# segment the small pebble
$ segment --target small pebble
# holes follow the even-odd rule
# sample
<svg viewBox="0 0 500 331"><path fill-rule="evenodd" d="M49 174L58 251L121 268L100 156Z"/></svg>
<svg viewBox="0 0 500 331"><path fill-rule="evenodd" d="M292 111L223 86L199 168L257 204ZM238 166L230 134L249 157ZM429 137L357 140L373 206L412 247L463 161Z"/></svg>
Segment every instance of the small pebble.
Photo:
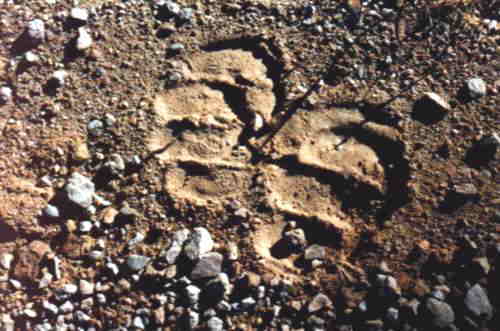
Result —
<svg viewBox="0 0 500 331"><path fill-rule="evenodd" d="M127 259L127 264L130 269L134 271L138 271L144 268L147 263L149 262L149 258L141 255L130 255Z"/></svg>
<svg viewBox="0 0 500 331"><path fill-rule="evenodd" d="M78 31L79 35L76 41L76 48L80 51L86 50L87 49L91 47L93 42L91 35L89 33L85 28L82 27L78 29Z"/></svg>
<svg viewBox="0 0 500 331"><path fill-rule="evenodd" d="M94 292L95 284L88 281L81 279L79 283L79 285L80 293L84 296L92 295Z"/></svg>
<svg viewBox="0 0 500 331"><path fill-rule="evenodd" d="M5 86L0 88L0 102L3 103L8 103L12 98L12 89L8 87Z"/></svg>
<svg viewBox="0 0 500 331"><path fill-rule="evenodd" d="M74 284L65 284L63 287L64 292L71 295L77 293L78 289L78 287Z"/></svg>
<svg viewBox="0 0 500 331"><path fill-rule="evenodd" d="M70 13L70 17L73 19L80 21L86 22L88 20L89 14L87 10L83 8L72 8Z"/></svg>
<svg viewBox="0 0 500 331"><path fill-rule="evenodd" d="M74 305L69 301L65 301L59 308L60 312L65 313L69 313L73 311L74 309Z"/></svg>
<svg viewBox="0 0 500 331"><path fill-rule="evenodd" d="M209 331L223 331L224 329L224 325L223 321L219 318L215 316L213 317L212 317L208 320L207 325Z"/></svg>
<svg viewBox="0 0 500 331"><path fill-rule="evenodd" d="M474 98L478 98L482 97L486 95L486 83L480 78L472 78L467 81L466 84L470 97Z"/></svg>
<svg viewBox="0 0 500 331"><path fill-rule="evenodd" d="M14 255L9 253L3 253L0 257L0 265L6 270L10 270L12 261L14 260Z"/></svg>
<svg viewBox="0 0 500 331"><path fill-rule="evenodd" d="M32 40L37 41L43 41L45 38L46 33L45 30L45 25L43 21L39 19L34 19L28 23L27 30L28 35Z"/></svg>
<svg viewBox="0 0 500 331"><path fill-rule="evenodd" d="M37 55L30 51L29 51L25 53L24 57L26 61L27 62L32 64L37 62L39 61L39 57Z"/></svg>
<svg viewBox="0 0 500 331"><path fill-rule="evenodd" d="M60 86L64 86L66 77L68 76L68 73L66 71L62 70L56 70L52 75L51 80L55 82L56 82L57 86L62 87Z"/></svg>
<svg viewBox="0 0 500 331"><path fill-rule="evenodd" d="M96 119L89 122L88 126L87 124L87 129L91 135L95 136L99 136L101 134L104 127L104 125L102 121Z"/></svg>
<svg viewBox="0 0 500 331"><path fill-rule="evenodd" d="M90 221L83 221L79 223L79 231L84 233L89 232L91 231L92 227L92 222Z"/></svg>

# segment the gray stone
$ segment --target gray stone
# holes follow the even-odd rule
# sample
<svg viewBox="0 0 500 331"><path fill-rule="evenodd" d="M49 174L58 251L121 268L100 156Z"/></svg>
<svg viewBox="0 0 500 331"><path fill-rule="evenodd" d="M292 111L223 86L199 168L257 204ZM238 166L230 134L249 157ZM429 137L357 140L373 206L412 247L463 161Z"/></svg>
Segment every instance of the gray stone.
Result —
<svg viewBox="0 0 500 331"><path fill-rule="evenodd" d="M171 245L167 251L165 253L165 258L168 264L174 264L182 251L182 245L175 241L173 241Z"/></svg>
<svg viewBox="0 0 500 331"><path fill-rule="evenodd" d="M38 41L43 41L45 38L46 33L45 30L45 25L43 21L39 19L34 19L28 23L27 29L27 33L29 37L33 40Z"/></svg>
<svg viewBox="0 0 500 331"><path fill-rule="evenodd" d="M74 172L71 176L65 188L68 196L69 200L83 208L87 208L91 206L94 193L95 193L95 186L93 182L88 178L76 172Z"/></svg>
<svg viewBox="0 0 500 331"><path fill-rule="evenodd" d="M191 278L194 280L213 277L217 276L221 272L223 257L220 253L212 252L201 256L191 273Z"/></svg>
<svg viewBox="0 0 500 331"><path fill-rule="evenodd" d="M44 209L44 214L49 217L56 218L60 216L60 213L58 208L57 207L50 204L48 204Z"/></svg>
<svg viewBox="0 0 500 331"><path fill-rule="evenodd" d="M321 260L325 258L326 252L326 251L325 247L315 244L312 245L306 248L305 252L304 257L307 260L312 260L317 259Z"/></svg>
<svg viewBox="0 0 500 331"><path fill-rule="evenodd" d="M313 313L320 310L324 308L328 308L332 306L332 302L329 297L321 293L318 293L312 300L309 304L308 307L308 312Z"/></svg>
<svg viewBox="0 0 500 331"><path fill-rule="evenodd" d="M386 313L386 317L388 321L394 322L398 321L399 317L399 310L393 307L389 307Z"/></svg>
<svg viewBox="0 0 500 331"><path fill-rule="evenodd" d="M466 84L470 97L475 98L477 98L482 97L486 95L486 84L483 79L479 78L472 78L468 80L467 80Z"/></svg>
<svg viewBox="0 0 500 331"><path fill-rule="evenodd" d="M184 248L184 252L187 257L193 261L199 259L201 255L203 255L209 252L213 249L214 245L214 241L213 241L209 232L206 228L200 227L196 227L193 231L188 240Z"/></svg>
<svg viewBox="0 0 500 331"><path fill-rule="evenodd" d="M210 318L207 323L207 327L209 331L223 331L224 329L224 325L223 321L219 318L215 316L214 316Z"/></svg>
<svg viewBox="0 0 500 331"><path fill-rule="evenodd" d="M121 155L120 155L116 153L110 155L109 159L105 164L105 166L109 168L112 172L117 173L121 172L121 171L125 170L126 167L125 162L121 156Z"/></svg>
<svg viewBox="0 0 500 331"><path fill-rule="evenodd" d="M130 269L134 271L138 271L144 268L147 263L149 262L149 258L141 255L134 255L136 254L128 256L127 261L127 265Z"/></svg>
<svg viewBox="0 0 500 331"><path fill-rule="evenodd" d="M87 128L90 134L94 136L97 136L101 134L104 127L104 125L102 121L96 119L89 122L89 123L87 126Z"/></svg>
<svg viewBox="0 0 500 331"><path fill-rule="evenodd" d="M487 319L491 319L493 315L493 308L487 295L485 290L478 284L476 284L467 291L464 302L467 309L474 317L482 317Z"/></svg>
<svg viewBox="0 0 500 331"><path fill-rule="evenodd" d="M304 250L307 245L307 243L304 231L300 228L296 228L296 229L291 230L284 233L284 238L288 241L292 248L300 250Z"/></svg>
<svg viewBox="0 0 500 331"><path fill-rule="evenodd" d="M423 309L423 318L433 327L444 328L450 326L455 320L455 315L452 307L448 304L434 298L429 298L425 303Z"/></svg>

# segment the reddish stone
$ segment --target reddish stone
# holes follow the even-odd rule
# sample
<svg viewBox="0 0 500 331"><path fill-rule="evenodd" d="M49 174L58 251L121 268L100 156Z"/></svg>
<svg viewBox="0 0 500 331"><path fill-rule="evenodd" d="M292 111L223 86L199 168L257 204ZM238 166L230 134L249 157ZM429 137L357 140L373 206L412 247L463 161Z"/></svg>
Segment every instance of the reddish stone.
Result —
<svg viewBox="0 0 500 331"><path fill-rule="evenodd" d="M47 253L51 252L49 245L41 241L33 241L27 246L25 246L16 251L15 264L13 270L13 278L18 280L23 281L30 283L36 282L40 274L40 263L44 257Z"/></svg>

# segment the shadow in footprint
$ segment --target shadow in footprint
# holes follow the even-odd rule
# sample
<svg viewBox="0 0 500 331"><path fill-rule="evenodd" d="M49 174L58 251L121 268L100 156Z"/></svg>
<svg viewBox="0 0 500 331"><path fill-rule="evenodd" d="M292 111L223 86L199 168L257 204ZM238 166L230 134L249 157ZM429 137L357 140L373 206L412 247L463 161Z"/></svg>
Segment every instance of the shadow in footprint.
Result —
<svg viewBox="0 0 500 331"><path fill-rule="evenodd" d="M30 50L35 48L42 43L39 41L34 40L29 36L27 31L24 31L13 43L10 49L10 53L13 57L22 55L23 54Z"/></svg>
<svg viewBox="0 0 500 331"><path fill-rule="evenodd" d="M412 112L412 118L426 125L434 124L444 119L446 112L442 111L434 102L425 98L417 100L414 104Z"/></svg>
<svg viewBox="0 0 500 331"><path fill-rule="evenodd" d="M453 213L468 202L475 202L479 201L479 195L465 195L457 193L453 191L449 191L446 195L444 200L442 202L439 207L440 212L447 213Z"/></svg>

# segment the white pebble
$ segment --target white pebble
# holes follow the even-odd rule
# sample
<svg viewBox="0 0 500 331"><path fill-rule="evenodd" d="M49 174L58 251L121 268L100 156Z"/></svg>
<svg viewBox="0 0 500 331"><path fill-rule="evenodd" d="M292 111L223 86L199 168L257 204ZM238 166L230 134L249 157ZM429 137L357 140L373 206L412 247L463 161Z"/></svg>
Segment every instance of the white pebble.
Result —
<svg viewBox="0 0 500 331"><path fill-rule="evenodd" d="M83 221L79 223L79 231L84 232L90 232L90 231L92 228L92 222L88 221Z"/></svg>
<svg viewBox="0 0 500 331"><path fill-rule="evenodd" d="M78 287L74 284L65 284L63 287L64 292L68 294L74 294L78 291Z"/></svg>
<svg viewBox="0 0 500 331"><path fill-rule="evenodd" d="M72 312L74 308L73 304L69 301L67 301L59 307L60 310L63 314Z"/></svg>
<svg viewBox="0 0 500 331"><path fill-rule="evenodd" d="M89 15L87 10L83 8L73 8L70 13L70 17L76 20L85 21L87 21Z"/></svg>
<svg viewBox="0 0 500 331"><path fill-rule="evenodd" d="M10 279L10 282L12 286L16 289L21 289L22 286L20 282L19 281L14 279Z"/></svg>
<svg viewBox="0 0 500 331"><path fill-rule="evenodd" d="M40 41L44 39L45 37L45 26L43 21L39 19L34 19L28 23L27 32L30 38Z"/></svg>
<svg viewBox="0 0 500 331"><path fill-rule="evenodd" d="M0 264L4 269L9 270L10 270L11 264L14 259L14 257L12 254L8 253L5 253L0 256Z"/></svg>
<svg viewBox="0 0 500 331"><path fill-rule="evenodd" d="M42 305L44 309L48 310L49 311L54 314L54 315L58 313L58 309L57 306L47 301L43 301Z"/></svg>
<svg viewBox="0 0 500 331"><path fill-rule="evenodd" d="M12 98L12 89L10 88L5 86L0 88L0 102L5 103L9 102Z"/></svg>
<svg viewBox="0 0 500 331"><path fill-rule="evenodd" d="M62 70L56 70L52 75L52 79L56 81L57 82L59 86L63 86L65 84L65 80L68 75L68 74L66 71Z"/></svg>
<svg viewBox="0 0 500 331"><path fill-rule="evenodd" d="M79 36L78 37L76 41L76 48L80 51L90 48L93 42L92 38L85 28L84 29L83 27L78 29Z"/></svg>
<svg viewBox="0 0 500 331"><path fill-rule="evenodd" d="M35 63L39 61L39 57L37 55L30 51L27 51L24 56L25 60L29 63Z"/></svg>

